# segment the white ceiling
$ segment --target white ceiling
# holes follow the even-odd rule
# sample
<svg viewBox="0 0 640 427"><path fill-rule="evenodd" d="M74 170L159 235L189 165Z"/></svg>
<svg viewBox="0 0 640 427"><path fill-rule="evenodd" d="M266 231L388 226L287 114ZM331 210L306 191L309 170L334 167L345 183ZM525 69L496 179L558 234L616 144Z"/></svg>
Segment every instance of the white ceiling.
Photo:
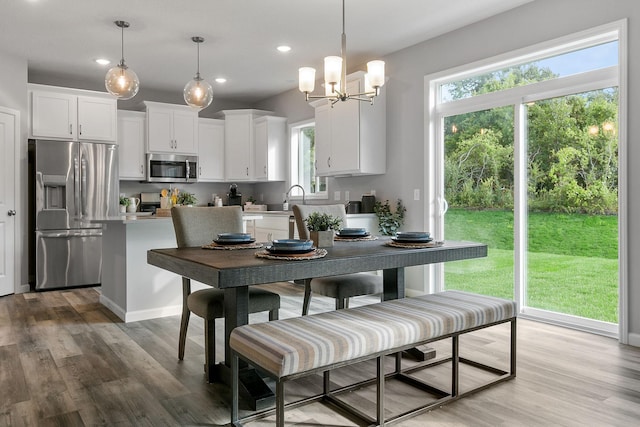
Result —
<svg viewBox="0 0 640 427"><path fill-rule="evenodd" d="M196 45L190 39L196 35L206 38L201 47L200 71L203 77L214 85L214 97L254 102L297 87L297 69L302 66L312 66L319 70L316 77L321 77L323 56L340 54L340 36L342 28L342 4L340 0L12 0L2 3L0 11L0 51L27 59L30 72L49 73L101 84L107 70L120 60L120 29L112 22L120 19L130 22L131 27L124 32L124 54L127 65L139 75L141 87L180 92L196 70ZM350 72L358 65L521 5L533 0L346 0L347 57ZM113 60L106 68L93 62L98 56ZM293 48L287 55L276 52L279 44L288 44ZM217 76L228 78L223 86L212 81Z"/></svg>

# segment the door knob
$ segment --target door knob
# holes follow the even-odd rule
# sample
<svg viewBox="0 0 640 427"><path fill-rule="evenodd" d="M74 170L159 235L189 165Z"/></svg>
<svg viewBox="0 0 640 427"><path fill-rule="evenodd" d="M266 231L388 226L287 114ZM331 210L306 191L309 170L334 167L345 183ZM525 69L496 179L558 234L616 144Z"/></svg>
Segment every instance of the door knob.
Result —
<svg viewBox="0 0 640 427"><path fill-rule="evenodd" d="M14 216L16 215L16 211L14 210L9 210L8 212L8 216Z"/></svg>

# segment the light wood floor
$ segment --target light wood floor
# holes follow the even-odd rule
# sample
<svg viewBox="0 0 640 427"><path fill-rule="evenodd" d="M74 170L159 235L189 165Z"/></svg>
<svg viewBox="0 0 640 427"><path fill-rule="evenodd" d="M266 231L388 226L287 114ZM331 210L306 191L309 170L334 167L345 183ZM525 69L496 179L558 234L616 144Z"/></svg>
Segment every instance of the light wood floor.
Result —
<svg viewBox="0 0 640 427"><path fill-rule="evenodd" d="M98 302L99 289L82 289L13 295L0 298L0 426L208 426L228 423L228 387L218 384L208 385L203 378L203 322L196 316L192 316L184 362L177 361L177 343L179 320L178 316L124 324ZM398 425L411 426L640 426L640 349L621 345L611 339L524 320L518 320L518 363L517 378L417 417ZM501 326L461 339L461 353L506 365L508 328ZM309 426L350 426L358 425L318 403L286 412L288 425ZM299 315L302 299L301 288L290 284L274 284L268 286L283 296L281 318ZM427 398L390 381L386 406L392 413ZM372 366L365 364L343 369L331 376L338 384L373 375ZM290 384L287 389L288 397L294 398L320 390L319 376ZM376 390L366 389L347 397L372 413ZM447 367L427 371L423 375L445 388L449 377ZM334 300L318 297L312 300L311 312L330 310ZM447 353L449 344L445 342L436 347L440 354ZM272 425L273 418L249 424L255 426ZM355 301L359 304L375 301L371 296ZM258 314L252 321L266 320L266 315ZM218 336L222 335L222 322L218 322ZM467 377L474 381L474 372Z"/></svg>

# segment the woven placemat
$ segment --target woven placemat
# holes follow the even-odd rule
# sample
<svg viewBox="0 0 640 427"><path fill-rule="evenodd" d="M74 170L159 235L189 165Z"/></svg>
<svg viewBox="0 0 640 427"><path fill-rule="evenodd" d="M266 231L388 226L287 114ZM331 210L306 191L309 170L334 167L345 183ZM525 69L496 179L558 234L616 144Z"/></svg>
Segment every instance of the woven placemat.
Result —
<svg viewBox="0 0 640 427"><path fill-rule="evenodd" d="M325 257L327 255L327 251L324 249L316 249L312 252L303 254L289 255L275 255L265 250L254 253L257 257L262 258L274 260L281 260L296 261L311 260Z"/></svg>
<svg viewBox="0 0 640 427"><path fill-rule="evenodd" d="M376 236L372 236L372 235L364 237L347 237L335 235L334 238L335 241L343 241L347 242L352 241L367 241L376 240L379 238Z"/></svg>
<svg viewBox="0 0 640 427"><path fill-rule="evenodd" d="M226 245L215 243L217 242L213 242L202 246L203 249L226 250L250 249L258 249L263 247L263 244L256 242L244 244Z"/></svg>
<svg viewBox="0 0 640 427"><path fill-rule="evenodd" d="M442 246L444 243L444 241L433 241L425 243L412 243L398 242L391 240L385 242L385 245L393 247L402 248L432 248Z"/></svg>

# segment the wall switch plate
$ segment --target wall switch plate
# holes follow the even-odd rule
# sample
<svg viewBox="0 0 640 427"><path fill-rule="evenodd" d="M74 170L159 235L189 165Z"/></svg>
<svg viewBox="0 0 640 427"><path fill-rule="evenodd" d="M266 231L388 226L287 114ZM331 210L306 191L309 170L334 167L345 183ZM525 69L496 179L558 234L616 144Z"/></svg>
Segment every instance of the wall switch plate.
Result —
<svg viewBox="0 0 640 427"><path fill-rule="evenodd" d="M414 189L414 201L419 201L420 199L420 189Z"/></svg>
<svg viewBox="0 0 640 427"><path fill-rule="evenodd" d="M342 192L338 191L335 191L334 194L334 201L339 201L340 199L340 193Z"/></svg>
<svg viewBox="0 0 640 427"><path fill-rule="evenodd" d="M350 199L350 193L349 191L345 191L344 194L345 201L349 201Z"/></svg>

